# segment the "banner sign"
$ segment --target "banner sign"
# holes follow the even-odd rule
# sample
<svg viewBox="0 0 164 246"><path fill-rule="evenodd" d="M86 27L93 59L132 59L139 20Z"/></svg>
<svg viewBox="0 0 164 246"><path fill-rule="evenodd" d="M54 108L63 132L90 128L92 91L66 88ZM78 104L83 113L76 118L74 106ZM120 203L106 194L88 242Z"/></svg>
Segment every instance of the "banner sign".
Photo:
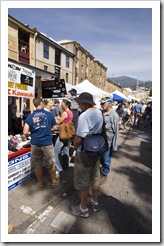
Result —
<svg viewBox="0 0 164 246"><path fill-rule="evenodd" d="M27 153L22 155L14 158L8 162L8 191L12 190L13 189L19 185L23 182L31 177L34 173L34 168L31 168L30 158L31 154L31 152L29 152Z"/></svg>
<svg viewBox="0 0 164 246"><path fill-rule="evenodd" d="M23 67L18 64L8 62L8 96L23 97L30 98L34 98L35 94L35 71L29 69L25 67Z"/></svg>
<svg viewBox="0 0 164 246"><path fill-rule="evenodd" d="M49 79L44 78L40 79L42 80L42 98L61 98L65 97L67 93L66 89L65 80L63 79L53 79L55 78L51 79L51 78Z"/></svg>

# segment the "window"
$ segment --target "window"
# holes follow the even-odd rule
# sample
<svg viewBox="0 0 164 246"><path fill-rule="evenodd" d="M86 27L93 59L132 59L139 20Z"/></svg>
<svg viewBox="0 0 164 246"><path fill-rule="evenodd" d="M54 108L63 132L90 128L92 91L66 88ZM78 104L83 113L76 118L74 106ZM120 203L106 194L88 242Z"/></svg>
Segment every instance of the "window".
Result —
<svg viewBox="0 0 164 246"><path fill-rule="evenodd" d="M48 67L49 66L44 65L44 70L47 71Z"/></svg>
<svg viewBox="0 0 164 246"><path fill-rule="evenodd" d="M66 73L66 83L68 83L68 73Z"/></svg>
<svg viewBox="0 0 164 246"><path fill-rule="evenodd" d="M49 44L48 46L45 42L44 45L44 50L43 57L49 59Z"/></svg>
<svg viewBox="0 0 164 246"><path fill-rule="evenodd" d="M78 48L76 46L76 49L75 54L77 58L78 56Z"/></svg>
<svg viewBox="0 0 164 246"><path fill-rule="evenodd" d="M69 56L66 55L66 67L70 68L69 67Z"/></svg>
<svg viewBox="0 0 164 246"><path fill-rule="evenodd" d="M81 73L83 73L83 65L81 65Z"/></svg>
<svg viewBox="0 0 164 246"><path fill-rule="evenodd" d="M60 66L60 62L61 52L59 49L55 49L55 64Z"/></svg>

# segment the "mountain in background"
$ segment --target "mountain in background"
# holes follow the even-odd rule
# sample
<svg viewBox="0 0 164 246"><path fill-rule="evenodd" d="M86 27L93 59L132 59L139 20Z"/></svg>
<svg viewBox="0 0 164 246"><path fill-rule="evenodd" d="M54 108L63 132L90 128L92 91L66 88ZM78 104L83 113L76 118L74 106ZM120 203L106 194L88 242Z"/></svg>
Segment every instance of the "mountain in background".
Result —
<svg viewBox="0 0 164 246"><path fill-rule="evenodd" d="M118 77L112 77L107 79L114 81L113 82L119 85L124 88L130 87L131 89L135 90L137 85L137 79L132 78L127 76L122 76ZM138 86L141 87L151 88L152 86L152 81L148 80L150 81L140 81L139 79L138 84Z"/></svg>

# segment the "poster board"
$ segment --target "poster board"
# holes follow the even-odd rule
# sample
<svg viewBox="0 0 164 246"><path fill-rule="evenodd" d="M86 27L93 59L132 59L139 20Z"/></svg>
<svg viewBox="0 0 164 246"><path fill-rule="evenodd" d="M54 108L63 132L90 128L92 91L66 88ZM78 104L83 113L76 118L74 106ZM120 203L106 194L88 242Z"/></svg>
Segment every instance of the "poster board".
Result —
<svg viewBox="0 0 164 246"><path fill-rule="evenodd" d="M61 98L65 97L66 94L67 96L67 93L65 81L64 79L47 78L47 79L42 78L41 80L42 82L42 98L53 98L51 99L57 98Z"/></svg>
<svg viewBox="0 0 164 246"><path fill-rule="evenodd" d="M8 62L8 96L23 97L30 98L34 98L35 96L35 71L19 65L12 62Z"/></svg>

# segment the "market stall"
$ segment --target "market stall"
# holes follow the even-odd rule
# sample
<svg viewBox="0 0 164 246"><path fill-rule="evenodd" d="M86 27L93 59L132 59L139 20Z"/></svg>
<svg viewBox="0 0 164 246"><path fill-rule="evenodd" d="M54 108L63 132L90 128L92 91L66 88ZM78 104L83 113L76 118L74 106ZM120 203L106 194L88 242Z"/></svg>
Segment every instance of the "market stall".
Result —
<svg viewBox="0 0 164 246"><path fill-rule="evenodd" d="M31 167L30 161L31 149L30 137L26 137L25 139L22 139L23 122L30 112L30 99L33 99L35 94L35 71L29 69L18 64L12 62L8 62L8 192L14 188L19 185L23 182L28 179L33 175L34 171Z"/></svg>

